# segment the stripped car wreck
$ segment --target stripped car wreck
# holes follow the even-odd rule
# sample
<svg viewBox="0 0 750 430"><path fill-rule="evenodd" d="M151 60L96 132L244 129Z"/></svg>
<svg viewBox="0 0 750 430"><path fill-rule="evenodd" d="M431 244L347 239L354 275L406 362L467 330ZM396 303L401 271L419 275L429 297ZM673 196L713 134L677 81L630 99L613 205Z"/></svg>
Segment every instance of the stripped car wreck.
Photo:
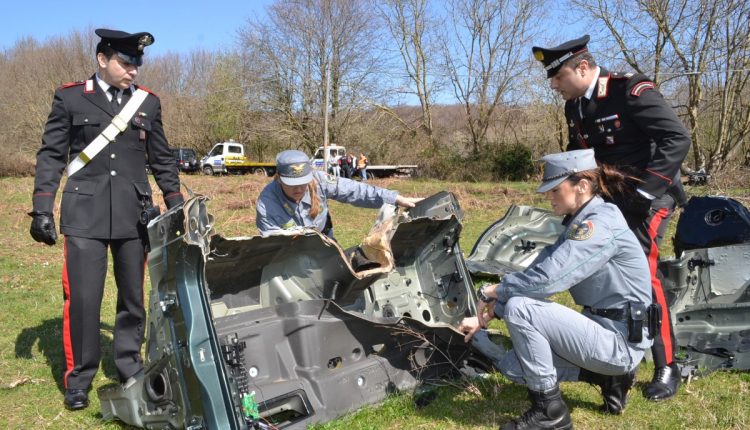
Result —
<svg viewBox="0 0 750 430"><path fill-rule="evenodd" d="M224 238L216 233L204 197L194 197L148 224L151 251L148 260L152 288L148 313L144 370L124 385L105 387L98 391L104 419L117 419L137 427L202 429L303 428L312 423L328 421L365 405L382 401L389 393L413 390L426 381L456 377L464 366L481 367L482 363L453 327L466 315L475 315L473 286L458 244L463 214L453 194L441 193L421 201L415 208L402 212L385 205L375 226L356 250L343 250L337 242L312 230L300 230L267 237Z"/></svg>
<svg viewBox="0 0 750 430"><path fill-rule="evenodd" d="M678 357L683 376L702 375L721 369L750 370L750 211L735 200L724 197L693 197L684 208L678 222L673 242L676 257L660 260L658 267L667 297L679 352ZM499 277L505 273L525 269L544 247L553 243L562 231L561 218L539 208L513 205L506 215L483 232L466 261L467 266L473 275Z"/></svg>

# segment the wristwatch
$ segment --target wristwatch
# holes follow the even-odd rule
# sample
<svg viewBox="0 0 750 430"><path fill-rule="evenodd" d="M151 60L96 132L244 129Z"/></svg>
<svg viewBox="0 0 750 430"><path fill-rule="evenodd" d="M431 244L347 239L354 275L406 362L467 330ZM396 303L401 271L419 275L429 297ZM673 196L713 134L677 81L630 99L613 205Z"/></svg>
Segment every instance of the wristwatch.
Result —
<svg viewBox="0 0 750 430"><path fill-rule="evenodd" d="M485 303L489 303L495 300L494 298L490 298L485 295L483 291L483 288L490 284L483 284L477 291L477 296L479 300Z"/></svg>

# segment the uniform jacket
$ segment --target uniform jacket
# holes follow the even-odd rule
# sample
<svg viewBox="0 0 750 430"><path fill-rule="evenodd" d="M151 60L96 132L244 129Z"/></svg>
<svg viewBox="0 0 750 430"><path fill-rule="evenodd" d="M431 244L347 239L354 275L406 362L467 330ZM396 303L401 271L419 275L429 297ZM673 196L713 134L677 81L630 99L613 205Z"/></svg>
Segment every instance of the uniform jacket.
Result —
<svg viewBox="0 0 750 430"><path fill-rule="evenodd" d="M523 271L506 274L496 290L499 303L506 303L511 297L520 296L544 299L556 293L568 290L577 304L600 309L626 309L630 302L651 304L651 281L648 263L641 247L618 208L613 204L604 202L601 197L596 196L575 214L564 220L565 230L553 245L546 247L534 261ZM593 316L602 326L622 331L626 326L616 326L613 321L597 316Z"/></svg>
<svg viewBox="0 0 750 430"><path fill-rule="evenodd" d="M285 196L278 180L274 180L265 187L261 193L256 205L256 224L261 234L266 235L276 230L286 230L301 227L310 227L324 232L329 212L327 199L330 198L340 202L352 204L359 207L378 208L385 204L395 204L397 192L347 179L331 176L319 171L314 171L313 176L317 184L318 197L320 201L320 213L313 219L309 214L311 207L311 198L309 190L298 204L292 201Z"/></svg>
<svg viewBox="0 0 750 430"><path fill-rule="evenodd" d="M633 166L640 170L640 177L644 182L637 186L657 198L669 191L679 203L684 203L684 193L679 177L679 168L688 152L691 142L688 132L673 110L665 101L654 85L645 75L613 73L601 68L593 94L584 111L582 121L579 113L577 100L566 101L565 112L569 130L569 141L568 150L594 148L598 162L618 166Z"/></svg>
<svg viewBox="0 0 750 430"><path fill-rule="evenodd" d="M139 222L144 200L152 196L145 169L148 162L169 207L182 201L177 170L162 127L160 99L150 92L130 121L129 127L99 153L84 167L68 179L63 190L60 219L60 231L66 235L90 238L114 239L139 237ZM66 84L56 90L42 140L42 146L38 152L33 200L34 212L52 212L63 170L111 121L114 114L107 96L93 77L89 81ZM124 94L121 106L126 103ZM139 87L131 86L132 91Z"/></svg>

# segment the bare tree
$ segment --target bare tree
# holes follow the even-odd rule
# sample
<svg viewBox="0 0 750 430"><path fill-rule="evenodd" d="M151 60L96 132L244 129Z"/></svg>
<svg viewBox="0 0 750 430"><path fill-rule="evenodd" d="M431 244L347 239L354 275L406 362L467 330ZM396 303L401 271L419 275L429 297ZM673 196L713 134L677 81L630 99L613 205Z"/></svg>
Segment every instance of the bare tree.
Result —
<svg viewBox="0 0 750 430"><path fill-rule="evenodd" d="M439 84L434 74L435 64L433 40L436 36L434 32L438 24L430 14L429 4L428 0L387 0L381 8L381 13L399 50L408 79L413 87L413 92L418 98L421 109L421 122L419 127L425 131L431 142L433 134L432 106L434 99L434 91Z"/></svg>
<svg viewBox="0 0 750 430"><path fill-rule="evenodd" d="M284 118L284 128L277 131L294 137L301 145L311 151L320 144L323 133L322 124L326 71L330 67L331 94L330 99L331 119L329 129L334 142L342 128L346 127L356 109L360 108L376 86L375 74L378 64L373 44L378 38L377 21L372 8L364 0L279 0L268 8L268 22L250 21L240 34L245 54L256 62L247 66L266 83L258 94L266 109L279 113Z"/></svg>
<svg viewBox="0 0 750 430"><path fill-rule="evenodd" d="M594 3L572 0L573 8L583 8L593 20L604 24L625 60L637 71L652 75L663 91L680 102L693 143L692 150L694 168L704 168L710 171L723 168L730 157L739 151L748 133L746 124L747 108L741 96L747 84L748 32L748 3L743 0L683 0L673 1L639 0L635 4L621 0L598 0Z"/></svg>
<svg viewBox="0 0 750 430"><path fill-rule="evenodd" d="M705 86L708 99L700 113L700 122L705 141L702 149L707 160L706 167L710 172L724 169L732 158L747 159L750 148L747 141L750 134L750 104L747 99L750 94L750 27L750 5L744 1L729 0L723 3L725 8L717 22L714 51L707 63L709 71L701 79Z"/></svg>
<svg viewBox="0 0 750 430"><path fill-rule="evenodd" d="M520 77L529 72L529 55L523 54L534 34L534 20L541 18L542 2L537 0L451 0L449 8L451 34L443 42L445 68L450 79L456 99L462 104L472 152L477 155L487 142L487 134L495 119L493 115L502 103L513 105L514 101L511 97Z"/></svg>
<svg viewBox="0 0 750 430"><path fill-rule="evenodd" d="M50 108L53 94L56 88L65 83L88 79L95 72L94 50L95 45L87 35L94 32L76 32L63 36L53 38L42 44L30 37L21 39L11 48L4 53L0 71L0 142L6 148L5 154L20 154L30 158L38 150L42 134Z"/></svg>

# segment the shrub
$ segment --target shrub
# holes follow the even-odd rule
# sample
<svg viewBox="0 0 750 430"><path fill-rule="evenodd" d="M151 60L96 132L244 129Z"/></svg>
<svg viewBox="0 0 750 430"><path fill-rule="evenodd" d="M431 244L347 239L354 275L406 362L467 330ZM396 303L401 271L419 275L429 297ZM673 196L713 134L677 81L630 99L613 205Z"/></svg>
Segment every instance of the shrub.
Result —
<svg viewBox="0 0 750 430"><path fill-rule="evenodd" d="M492 160L491 170L493 175L493 179L499 180L520 181L528 180L535 172L535 168L532 151L528 148L519 144L509 146L504 146L497 150L493 151L492 156L487 158Z"/></svg>
<svg viewBox="0 0 750 430"><path fill-rule="evenodd" d="M0 157L0 177L16 177L33 176L35 172L35 160L28 155L18 154L9 154L5 157Z"/></svg>

